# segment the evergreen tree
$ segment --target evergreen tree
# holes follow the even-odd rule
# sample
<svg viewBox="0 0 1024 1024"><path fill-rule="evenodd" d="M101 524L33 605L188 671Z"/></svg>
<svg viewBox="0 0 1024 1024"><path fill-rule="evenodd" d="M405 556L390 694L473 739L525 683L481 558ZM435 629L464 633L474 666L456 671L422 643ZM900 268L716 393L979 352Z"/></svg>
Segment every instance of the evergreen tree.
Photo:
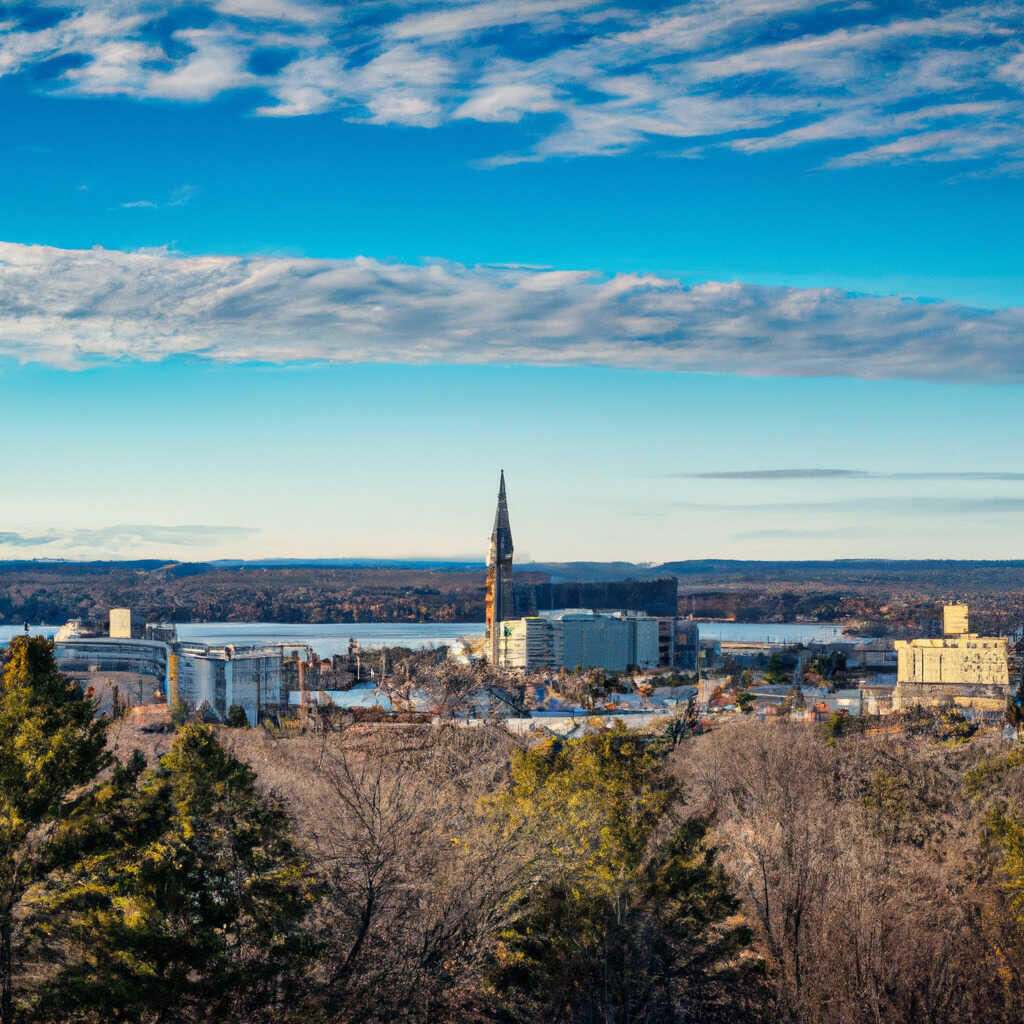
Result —
<svg viewBox="0 0 1024 1024"><path fill-rule="evenodd" d="M105 820L112 841L97 845L88 839L89 827L82 830L81 859L48 896L42 909L61 948L63 966L39 991L37 1005L40 1017L63 1022L116 1019L146 1022L255 1020L280 1016L281 1002L289 993L305 947L300 925L311 904L312 891L302 857L291 840L283 806L257 792L254 771L224 750L209 727L196 724L183 727L155 770L142 772L131 766L117 774L94 808L96 820Z"/></svg>
<svg viewBox="0 0 1024 1024"><path fill-rule="evenodd" d="M249 724L245 709L240 705L234 704L229 707L226 723L229 727L236 728L247 728Z"/></svg>
<svg viewBox="0 0 1024 1024"><path fill-rule="evenodd" d="M785 669L782 657L778 653L773 653L769 659L768 666L763 679L764 683L770 685L781 685L789 681L790 675Z"/></svg>
<svg viewBox="0 0 1024 1024"><path fill-rule="evenodd" d="M530 881L517 897L518 915L496 949L490 977L498 995L504 998L506 1019L578 1022L685 1021L742 1021L753 1017L751 961L743 957L750 931L735 921L738 905L705 842L706 823L682 817L682 791L663 766L669 744L619 728L569 742L558 740L513 756L513 787L495 803L507 830L533 837L538 857L530 866Z"/></svg>
<svg viewBox="0 0 1024 1024"><path fill-rule="evenodd" d="M89 795L88 787L110 761L105 749L106 721L97 717L94 703L57 671L51 642L39 637L18 636L11 641L0 679L0 1021L9 1024L15 1020L22 994L16 990L17 971L23 952L23 900L31 887L61 865L65 847L60 840L61 825Z"/></svg>

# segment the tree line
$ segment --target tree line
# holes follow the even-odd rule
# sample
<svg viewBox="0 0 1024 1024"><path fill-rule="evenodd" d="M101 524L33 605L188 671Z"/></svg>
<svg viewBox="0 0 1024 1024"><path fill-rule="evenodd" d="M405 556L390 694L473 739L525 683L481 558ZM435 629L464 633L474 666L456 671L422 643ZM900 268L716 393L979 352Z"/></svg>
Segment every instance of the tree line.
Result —
<svg viewBox="0 0 1024 1024"><path fill-rule="evenodd" d="M1019 973L1024 903L1024 753L980 739L941 743L928 735L826 738L814 727L744 723L696 738L679 729L658 736L618 728L571 740L518 741L498 729L355 725L306 733L184 724L144 755L122 749L132 738L123 724L99 718L83 693L58 674L47 641L19 636L10 646L0 679L0 1022L316 1021L321 1022L447 1021L578 1024L709 1022L1011 1021L1021 1019L1024 999Z"/></svg>

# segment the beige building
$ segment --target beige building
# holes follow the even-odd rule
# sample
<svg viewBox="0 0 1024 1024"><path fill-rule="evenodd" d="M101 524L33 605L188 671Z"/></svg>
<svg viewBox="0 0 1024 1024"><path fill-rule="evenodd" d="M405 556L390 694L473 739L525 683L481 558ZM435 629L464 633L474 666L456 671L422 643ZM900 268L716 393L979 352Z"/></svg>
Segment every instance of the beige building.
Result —
<svg viewBox="0 0 1024 1024"><path fill-rule="evenodd" d="M897 684L893 701L894 711L904 711L915 705L936 705L951 704L980 711L1001 711L1006 705L1010 687L1008 640L1004 637L984 637L968 632L968 610L966 604L946 605L943 610L944 637L940 638L925 638L895 642L898 661Z"/></svg>
<svg viewBox="0 0 1024 1024"><path fill-rule="evenodd" d="M141 639L144 634L144 619L129 608L111 608L109 614L109 634L110 638L127 639Z"/></svg>

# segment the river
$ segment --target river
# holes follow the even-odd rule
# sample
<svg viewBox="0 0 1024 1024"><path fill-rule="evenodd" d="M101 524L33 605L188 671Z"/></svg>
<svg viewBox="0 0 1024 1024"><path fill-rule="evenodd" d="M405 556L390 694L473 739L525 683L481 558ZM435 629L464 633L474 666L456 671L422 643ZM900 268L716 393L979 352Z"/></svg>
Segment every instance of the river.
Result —
<svg viewBox="0 0 1024 1024"><path fill-rule="evenodd" d="M179 639L217 645L231 643L238 645L293 641L307 643L321 659L347 651L349 639L355 637L364 648L399 646L419 649L445 645L462 635L483 635L485 628L484 623L346 623L300 624L215 622L177 624ZM733 642L790 644L834 641L842 637L840 624L786 623L699 622L699 631L702 638ZM0 645L6 644L10 638L23 632L23 626L0 626ZM29 633L52 637L59 627L32 625Z"/></svg>
<svg viewBox="0 0 1024 1024"><path fill-rule="evenodd" d="M308 644L322 659L347 651L349 639L355 637L363 648L378 648L382 646L398 646L418 649L445 645L462 635L483 635L485 623L336 623L314 624L250 623L222 622L218 623L185 623L177 625L179 639L216 645L230 643L238 645L271 643L278 641L295 641ZM6 644L11 638L23 632L23 626L0 626L0 645ZM30 634L52 637L59 627L49 625L30 625Z"/></svg>

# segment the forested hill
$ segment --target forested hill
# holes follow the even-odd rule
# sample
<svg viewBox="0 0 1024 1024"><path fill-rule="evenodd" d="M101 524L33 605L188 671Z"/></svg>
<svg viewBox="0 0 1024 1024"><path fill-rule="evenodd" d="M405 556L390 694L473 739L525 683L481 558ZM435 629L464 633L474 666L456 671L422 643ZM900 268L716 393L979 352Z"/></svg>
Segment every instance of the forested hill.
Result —
<svg viewBox="0 0 1024 1024"><path fill-rule="evenodd" d="M102 623L110 607L131 605L151 621L403 622L424 621L478 622L483 619L484 564L453 560L324 559L245 562L232 561L186 563L145 560L114 562L0 561L0 623L58 623L73 617ZM969 599L977 626L1000 630L1024 621L1024 561L864 560L758 562L709 559L645 564L622 562L527 563L517 566L517 581L538 582L679 579L680 611L706 617L770 621L794 619L844 620L883 630L917 627L932 615L937 600Z"/></svg>
<svg viewBox="0 0 1024 1024"><path fill-rule="evenodd" d="M851 559L792 561L764 561L717 559L696 559L654 563L598 562L537 563L523 567L549 572L556 579L598 580L629 577L641 579L652 579L670 575L679 578L682 587L732 583L792 582L802 584L894 584L1001 589L1014 589L1024 585L1024 560L919 560Z"/></svg>
<svg viewBox="0 0 1024 1024"><path fill-rule="evenodd" d="M480 621L483 617L484 571L431 568L356 568L242 565L227 567L204 563L132 562L0 562L0 622L60 623L71 617L101 623L110 607L133 606L150 621L275 621L279 622L390 621Z"/></svg>

